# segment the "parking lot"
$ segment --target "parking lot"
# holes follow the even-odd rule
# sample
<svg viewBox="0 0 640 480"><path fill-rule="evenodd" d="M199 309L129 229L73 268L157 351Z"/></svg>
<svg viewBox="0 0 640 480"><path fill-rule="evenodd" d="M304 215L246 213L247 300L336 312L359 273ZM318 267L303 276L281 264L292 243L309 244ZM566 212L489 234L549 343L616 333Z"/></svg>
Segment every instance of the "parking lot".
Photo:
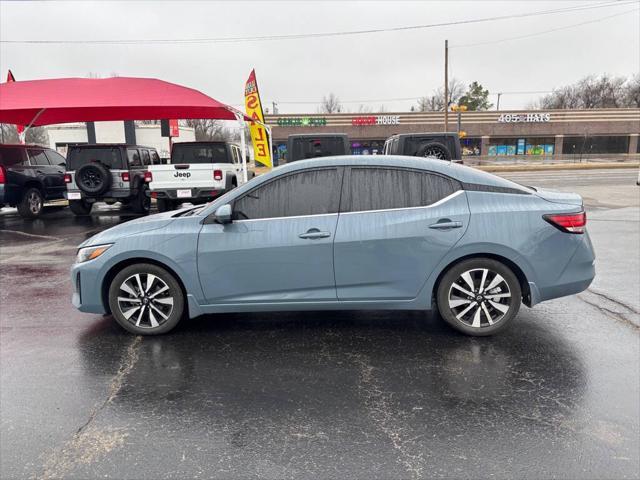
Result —
<svg viewBox="0 0 640 480"><path fill-rule="evenodd" d="M640 187L636 186L637 169L513 173L508 176L521 183L578 192L584 197L597 258L597 277L591 287L583 293L523 309L512 329L495 337L473 338L458 334L436 318L417 312L320 312L211 315L182 323L174 333L158 337L135 337L122 331L111 318L79 313L70 305L69 269L81 240L135 216L117 206L103 206L91 217L74 217L66 208L51 206L40 220L24 220L12 209L0 210L0 396L1 426L0 457L2 478L303 478L425 478L429 477L478 478L638 478L640 474L640 258Z"/></svg>

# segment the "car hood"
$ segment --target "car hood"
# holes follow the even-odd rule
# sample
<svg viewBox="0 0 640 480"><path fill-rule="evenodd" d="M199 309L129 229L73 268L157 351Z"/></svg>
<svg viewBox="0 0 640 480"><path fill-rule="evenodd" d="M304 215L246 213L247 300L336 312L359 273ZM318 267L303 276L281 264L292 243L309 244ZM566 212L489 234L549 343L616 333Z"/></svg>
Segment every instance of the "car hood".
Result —
<svg viewBox="0 0 640 480"><path fill-rule="evenodd" d="M87 246L113 243L117 240L126 237L153 230L162 228L174 221L173 217L176 213L176 211L162 213L148 216L129 221L103 231L89 238L80 244L79 248Z"/></svg>

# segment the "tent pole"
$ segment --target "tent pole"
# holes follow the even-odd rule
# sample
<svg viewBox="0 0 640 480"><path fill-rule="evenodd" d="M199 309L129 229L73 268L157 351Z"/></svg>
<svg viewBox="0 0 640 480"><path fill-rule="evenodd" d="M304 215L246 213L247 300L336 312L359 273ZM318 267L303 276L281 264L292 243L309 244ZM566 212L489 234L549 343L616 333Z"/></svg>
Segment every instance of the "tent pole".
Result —
<svg viewBox="0 0 640 480"><path fill-rule="evenodd" d="M242 116L237 116L239 125L240 123L241 133L240 131L241 145L242 164L243 172L243 182L245 183L248 181L247 168L246 152L245 131L245 124L244 120Z"/></svg>
<svg viewBox="0 0 640 480"><path fill-rule="evenodd" d="M19 134L19 139L20 143L24 144L25 142L27 130L33 126L33 125L39 117L46 109L42 108L33 118L30 123L26 126L21 134Z"/></svg>

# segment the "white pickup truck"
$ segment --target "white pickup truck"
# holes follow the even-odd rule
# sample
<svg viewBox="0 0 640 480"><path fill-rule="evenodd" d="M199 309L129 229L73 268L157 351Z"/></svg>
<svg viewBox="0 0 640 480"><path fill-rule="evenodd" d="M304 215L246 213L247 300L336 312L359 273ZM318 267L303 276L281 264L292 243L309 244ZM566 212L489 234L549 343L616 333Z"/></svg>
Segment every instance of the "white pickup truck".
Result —
<svg viewBox="0 0 640 480"><path fill-rule="evenodd" d="M240 147L232 142L187 142L175 143L172 148L170 164L160 165L151 165L147 168L150 175L149 189L151 197L156 199L158 210L162 212L177 208L180 203L187 202L195 204L209 202L223 193L244 183L242 160ZM247 172L249 180L254 176L253 172Z"/></svg>

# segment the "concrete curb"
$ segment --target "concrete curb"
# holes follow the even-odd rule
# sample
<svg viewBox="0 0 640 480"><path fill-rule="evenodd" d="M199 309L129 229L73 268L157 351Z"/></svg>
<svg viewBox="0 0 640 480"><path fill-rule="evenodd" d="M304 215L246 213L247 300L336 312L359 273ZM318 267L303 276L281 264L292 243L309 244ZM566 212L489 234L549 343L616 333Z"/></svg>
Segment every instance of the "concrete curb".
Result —
<svg viewBox="0 0 640 480"><path fill-rule="evenodd" d="M531 164L509 165L467 165L473 168L489 172L519 172L542 171L567 170L581 170L604 169L639 169L640 163L632 162L594 162L592 163L578 163L556 164ZM257 176L268 172L271 170L262 166L253 168Z"/></svg>
<svg viewBox="0 0 640 480"><path fill-rule="evenodd" d="M489 172L519 172L542 171L567 170L582 170L605 169L639 169L640 163L626 162L601 162L595 163L577 163L565 164L531 165L481 165L477 166L469 165L475 168Z"/></svg>

